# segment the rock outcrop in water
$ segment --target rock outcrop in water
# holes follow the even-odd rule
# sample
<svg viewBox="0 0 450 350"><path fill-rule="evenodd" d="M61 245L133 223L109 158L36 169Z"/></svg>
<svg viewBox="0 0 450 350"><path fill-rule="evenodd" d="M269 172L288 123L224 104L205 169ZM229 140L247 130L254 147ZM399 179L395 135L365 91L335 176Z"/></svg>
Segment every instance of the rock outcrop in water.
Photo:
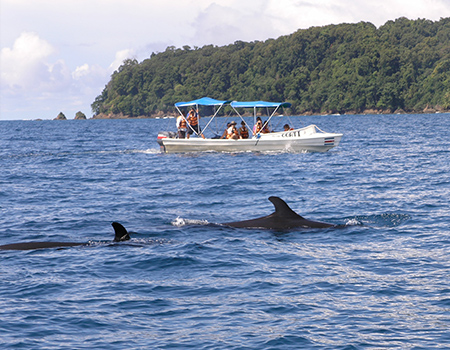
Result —
<svg viewBox="0 0 450 350"><path fill-rule="evenodd" d="M86 120L87 118L85 114L80 111L78 112L77 112L74 119L77 120Z"/></svg>
<svg viewBox="0 0 450 350"><path fill-rule="evenodd" d="M53 120L67 120L66 116L61 112L60 112L56 118Z"/></svg>

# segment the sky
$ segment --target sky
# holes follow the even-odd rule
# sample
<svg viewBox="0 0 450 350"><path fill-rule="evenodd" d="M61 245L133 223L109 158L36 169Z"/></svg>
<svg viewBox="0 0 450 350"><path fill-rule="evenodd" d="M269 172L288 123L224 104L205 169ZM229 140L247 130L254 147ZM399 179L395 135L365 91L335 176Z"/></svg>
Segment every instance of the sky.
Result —
<svg viewBox="0 0 450 350"><path fill-rule="evenodd" d="M211 44L220 46L242 41L264 40L290 34L300 29L331 24L369 22L379 27L388 21L403 17L411 19L426 18L434 21L450 16L450 0L116 0L0 0L0 120L31 119L53 119L62 111L68 119L73 119L78 111L83 112L88 118L92 117L91 104L102 91L113 73L126 58L134 58L141 62L153 53L162 52L169 46L181 47L185 46L198 47Z"/></svg>

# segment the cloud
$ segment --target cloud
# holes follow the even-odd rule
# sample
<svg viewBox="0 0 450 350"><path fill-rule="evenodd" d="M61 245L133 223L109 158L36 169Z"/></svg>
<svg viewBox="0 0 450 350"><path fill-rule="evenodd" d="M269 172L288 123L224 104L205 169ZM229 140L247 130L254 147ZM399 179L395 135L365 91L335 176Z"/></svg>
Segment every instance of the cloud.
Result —
<svg viewBox="0 0 450 350"><path fill-rule="evenodd" d="M118 69L125 59L132 58L134 58L134 50L130 49L125 49L120 51L116 52L115 58L113 62L109 65L109 70L111 73Z"/></svg>
<svg viewBox="0 0 450 350"><path fill-rule="evenodd" d="M90 111L90 105L108 81L111 74L119 67L123 60L132 56L133 51L128 49L118 51L113 62L106 69L97 64L90 65L86 63L79 65L72 71L63 59L57 57L59 51L47 41L41 38L35 32L23 32L14 42L11 48L2 48L0 53L1 75L0 92L2 96L1 106L1 115L26 114L41 118L51 118L61 110L69 110L75 112L82 109L88 115Z"/></svg>
<svg viewBox="0 0 450 350"><path fill-rule="evenodd" d="M377 26L381 26L389 20L394 20L400 17L406 17L411 19L426 18L438 21L441 17L450 16L450 2L447 0L389 0L367 1L341 0L271 0L267 10L276 18L278 28L283 31L294 31L298 29L331 24L348 23L356 23L362 21L367 21L372 23Z"/></svg>
<svg viewBox="0 0 450 350"><path fill-rule="evenodd" d="M192 25L195 30L193 37L194 44L202 46L206 44L225 45L239 40L244 41L264 40L270 37L275 38L282 34L273 24L273 18L267 11L267 6L269 2L264 0L259 2L258 6L252 8L247 6L237 4L236 2L222 1L222 4L214 2L210 4L199 12L192 23Z"/></svg>
<svg viewBox="0 0 450 350"><path fill-rule="evenodd" d="M49 43L41 39L34 33L26 32L21 34L14 43L13 48L3 48L0 53L2 90L6 89L10 92L27 90L28 89L39 89L42 85L51 80L54 73L61 72L61 62L51 65L46 62L49 57L56 51Z"/></svg>
<svg viewBox="0 0 450 350"><path fill-rule="evenodd" d="M247 1L237 0L198 0L196 10L189 13L183 23L185 28L192 28L194 31L184 30L183 33L190 33L189 37L184 36L185 42L181 45L192 45L201 46L209 44L220 45L226 45L239 40L247 41L264 40L290 34L300 29L331 24L348 23L356 23L362 21L368 21L379 27L388 21L401 17L405 17L413 19L424 18L438 20L442 17L450 14L450 0L389 0L367 1L341 0L251 0ZM168 0L169 4L175 2ZM177 23L173 26L177 28Z"/></svg>

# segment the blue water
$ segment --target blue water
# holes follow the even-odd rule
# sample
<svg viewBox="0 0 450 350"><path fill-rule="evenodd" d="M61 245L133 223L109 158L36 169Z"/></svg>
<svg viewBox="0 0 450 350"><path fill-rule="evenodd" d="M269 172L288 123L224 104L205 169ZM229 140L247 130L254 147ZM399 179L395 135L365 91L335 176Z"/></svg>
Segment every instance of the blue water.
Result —
<svg viewBox="0 0 450 350"><path fill-rule="evenodd" d="M89 242L88 246L28 251L0 251L0 345L11 349L450 349L450 161L449 114L429 115L335 116L298 118L302 126L314 123L326 131L345 133L341 145L326 153L293 154L289 153L161 154L155 139L158 130L170 128L175 120L151 120L23 121L0 122L0 244L36 240ZM267 198L274 195L282 198L296 211L306 218L346 226L340 229L276 231L229 228L214 224L248 219L270 214L274 208ZM135 233L129 242L112 244L112 221L118 221Z"/></svg>

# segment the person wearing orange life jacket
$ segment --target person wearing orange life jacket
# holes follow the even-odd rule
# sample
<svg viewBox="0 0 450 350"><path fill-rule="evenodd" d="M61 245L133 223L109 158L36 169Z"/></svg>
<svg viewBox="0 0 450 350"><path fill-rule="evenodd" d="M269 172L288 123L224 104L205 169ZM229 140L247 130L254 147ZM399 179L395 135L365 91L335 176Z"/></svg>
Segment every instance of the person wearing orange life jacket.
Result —
<svg viewBox="0 0 450 350"><path fill-rule="evenodd" d="M260 117L257 117L256 121L257 121L253 128L253 134L255 135L261 132L262 128L262 121Z"/></svg>
<svg viewBox="0 0 450 350"><path fill-rule="evenodd" d="M249 132L244 121L241 122L241 127L239 129L239 135L241 139L247 139L249 136Z"/></svg>
<svg viewBox="0 0 450 350"><path fill-rule="evenodd" d="M191 134L192 135L195 131L196 134L201 136L204 140L206 138L205 137L201 132L199 125L199 121L200 117L197 110L196 112L194 108L192 108L189 113L187 120L188 124L189 124L187 132L187 139L189 139Z"/></svg>
<svg viewBox="0 0 450 350"><path fill-rule="evenodd" d="M184 114L183 114L178 117L176 122L178 133L178 138L180 139L184 139L186 136L187 126L187 122Z"/></svg>

